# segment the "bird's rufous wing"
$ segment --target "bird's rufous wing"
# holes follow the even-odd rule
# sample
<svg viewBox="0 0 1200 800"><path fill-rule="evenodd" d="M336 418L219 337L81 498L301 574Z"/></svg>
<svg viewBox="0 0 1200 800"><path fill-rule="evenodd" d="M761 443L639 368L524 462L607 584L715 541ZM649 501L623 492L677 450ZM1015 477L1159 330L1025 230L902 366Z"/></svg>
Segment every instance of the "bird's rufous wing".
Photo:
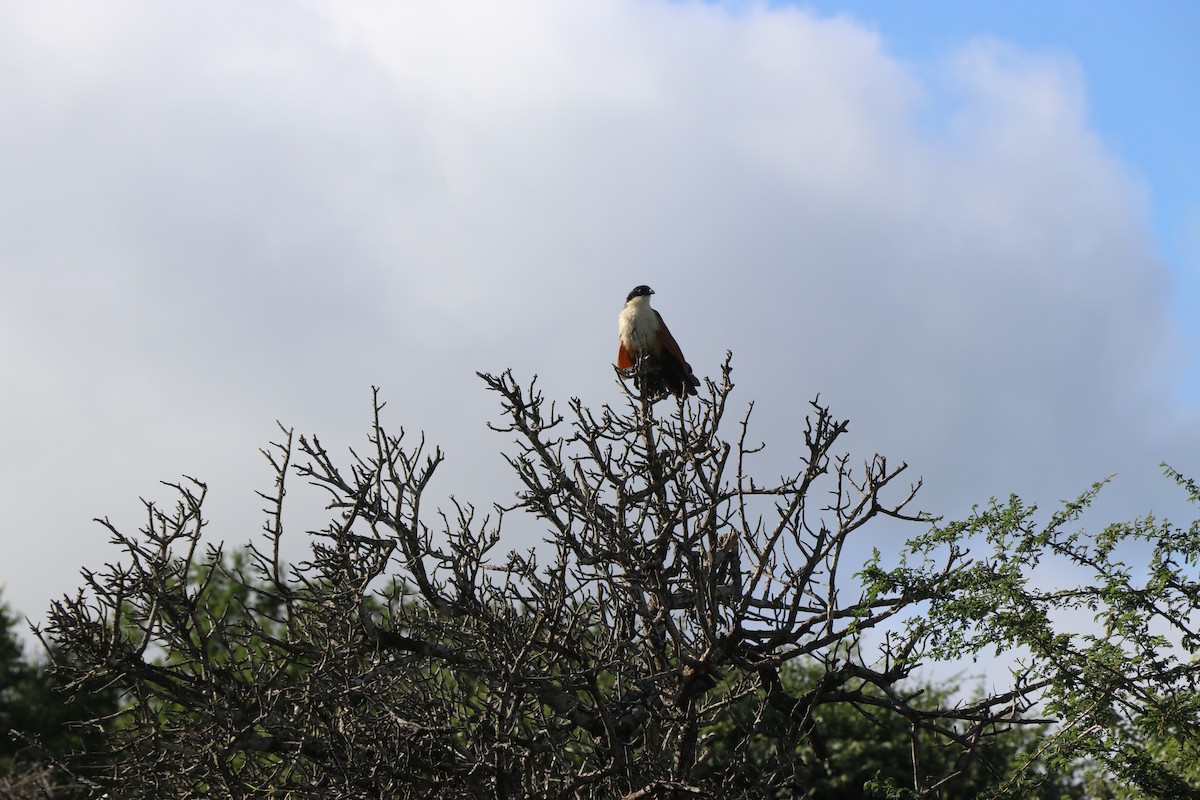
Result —
<svg viewBox="0 0 1200 800"><path fill-rule="evenodd" d="M628 369L634 366L634 360L629 352L623 343L619 345L619 349L617 363L618 368L623 370Z"/></svg>
<svg viewBox="0 0 1200 800"><path fill-rule="evenodd" d="M690 371L690 367L683 355L679 346L675 340L659 314L655 311L659 324L659 338L661 346L676 359L679 363L686 371Z"/></svg>

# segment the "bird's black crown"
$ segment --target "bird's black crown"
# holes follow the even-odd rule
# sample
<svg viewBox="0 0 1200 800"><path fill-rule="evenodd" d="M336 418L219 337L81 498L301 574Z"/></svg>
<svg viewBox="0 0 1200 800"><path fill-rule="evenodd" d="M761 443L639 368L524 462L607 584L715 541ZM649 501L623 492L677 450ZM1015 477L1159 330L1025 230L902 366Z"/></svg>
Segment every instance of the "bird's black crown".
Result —
<svg viewBox="0 0 1200 800"><path fill-rule="evenodd" d="M632 290L627 297L627 302L635 297L642 296L648 296L654 294L653 290L648 285L639 285Z"/></svg>

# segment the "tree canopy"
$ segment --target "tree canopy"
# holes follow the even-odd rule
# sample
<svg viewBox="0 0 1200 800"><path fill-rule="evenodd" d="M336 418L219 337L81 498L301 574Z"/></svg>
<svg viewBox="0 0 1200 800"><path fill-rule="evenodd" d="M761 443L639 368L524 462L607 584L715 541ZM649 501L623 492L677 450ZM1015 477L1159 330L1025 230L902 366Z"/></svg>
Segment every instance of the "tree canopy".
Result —
<svg viewBox="0 0 1200 800"><path fill-rule="evenodd" d="M804 444L790 475L757 475L749 409L729 421L729 361L698 399L658 403L630 394L619 407L589 408L576 398L560 407L507 373L481 376L502 407L493 428L513 441L505 455L519 486L513 503L483 512L459 499L431 512L423 500L444 456L439 449L386 428L377 391L367 444L342 456L288 429L264 452L276 474L261 538L235 559L203 537L205 483L178 481L174 507L147 502L147 523L136 533L104 520L123 556L85 575L81 593L55 603L46 632L59 650L62 681L76 690L101 681L120 690L124 711L103 763L75 773L99 795L118 786L123 797L851 797L1070 796L1086 784L1129 786L1133 796L1196 797L1200 709L1194 654L1200 522L1184 529L1148 517L1088 534L1073 526L1099 486L1044 520L1017 499L983 505L964 521L938 521L909 511L921 483L903 481L906 468L876 454L859 462L837 449L848 424L815 400L803 420ZM1025 654L1006 686L974 697L920 680L922 665L998 652ZM298 479L325 494L331 519L309 536L309 557L290 566L282 559L286 500ZM526 514L545 531L544 547L502 553L502 522ZM1052 558L1071 564L1083 578L1071 586L1040 586L1036 568ZM898 547L855 565L845 555L873 529ZM1108 621L1107 635L1064 628L1065 611L1086 611ZM1150 555L1141 569L1117 559L1130 543ZM1194 502L1198 487L1173 473Z"/></svg>

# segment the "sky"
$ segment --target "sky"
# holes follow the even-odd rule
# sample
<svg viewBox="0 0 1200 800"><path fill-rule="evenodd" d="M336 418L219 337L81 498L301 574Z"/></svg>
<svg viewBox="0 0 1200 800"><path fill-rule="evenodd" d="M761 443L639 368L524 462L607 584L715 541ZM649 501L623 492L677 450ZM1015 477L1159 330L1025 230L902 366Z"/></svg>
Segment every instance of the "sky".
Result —
<svg viewBox="0 0 1200 800"><path fill-rule="evenodd" d="M235 546L257 536L272 475L258 449L280 438L276 421L340 450L366 441L372 386L381 387L388 426L442 447L448 458L432 491L479 505L510 501L518 487L500 455L511 444L485 427L500 410L474 373L510 369L562 403L576 395L593 408L621 399L613 374L617 315L630 288L644 282L698 374L716 376L726 350L733 352L736 408L755 401L752 430L769 445L758 464L765 477L795 469L807 402L817 395L851 425L846 447L857 461L880 451L925 480L918 506L949 517L1011 492L1047 508L1116 473L1095 511L1101 523L1152 512L1190 519L1181 493L1161 477L1162 460L1197 477L1200 334L1200 111L1193 99L1200 14L1190 3L714 3L643 0L384 2L0 2L0 532L0 599L37 622L51 600L80 586L79 571L118 557L97 516L131 532L145 519L141 499L171 501L163 482L194 475L209 484L209 537ZM513 520L506 543L519 548L544 535L532 521ZM290 516L299 555L306 517Z"/></svg>

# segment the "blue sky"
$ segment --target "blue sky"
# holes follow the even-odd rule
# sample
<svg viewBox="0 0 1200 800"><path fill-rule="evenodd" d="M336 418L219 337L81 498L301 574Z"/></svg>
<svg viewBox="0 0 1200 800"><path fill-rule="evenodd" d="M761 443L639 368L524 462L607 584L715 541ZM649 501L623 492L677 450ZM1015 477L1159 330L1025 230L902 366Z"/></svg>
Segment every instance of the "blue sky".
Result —
<svg viewBox="0 0 1200 800"><path fill-rule="evenodd" d="M891 53L932 72L936 64L968 39L988 35L1028 50L1061 54L1078 62L1086 85L1089 118L1108 147L1145 180L1155 240L1178 281L1173 307L1178 324L1187 332L1192 348L1200 344L1200 159L1200 104L1192 99L1200 69L1200 5L1184 0L1154 0L1145 3L1066 0L1045 3L986 0L956 3L942 0L868 1L851 2L806 2L793 5L819 10L823 14L848 14L877 30ZM1200 398L1200 375L1179 376L1190 400Z"/></svg>
<svg viewBox="0 0 1200 800"><path fill-rule="evenodd" d="M537 374L548 396L599 406L619 400L612 374L617 316L629 288L646 282L698 375L714 375L727 349L733 351L738 403L755 402L754 432L770 444L759 465L767 476L791 470L806 401L818 394L850 422L854 457L882 452L926 479L919 506L949 516L1010 491L1048 507L1117 472L1097 511L1103 521L1147 513L1191 514L1159 473L1161 460L1197 477L1198 241L1195 13L1189 6L1001 3L716 4L638 0L406 3L345 0L187 5L124 0L38 4L0 1L0 403L0 525L9 548L0 570L3 599L32 617L114 554L95 516L136 528L143 498L169 498L157 482L191 474L209 482L213 537L237 545L261 524L257 491L271 482L257 449L277 435L276 420L342 448L364 439L372 384L382 388L392 426L422 432L449 455L435 491L488 507L516 490L486 423L496 411L475 370ZM527 546L543 534L527 521L513 520L511 546Z"/></svg>

